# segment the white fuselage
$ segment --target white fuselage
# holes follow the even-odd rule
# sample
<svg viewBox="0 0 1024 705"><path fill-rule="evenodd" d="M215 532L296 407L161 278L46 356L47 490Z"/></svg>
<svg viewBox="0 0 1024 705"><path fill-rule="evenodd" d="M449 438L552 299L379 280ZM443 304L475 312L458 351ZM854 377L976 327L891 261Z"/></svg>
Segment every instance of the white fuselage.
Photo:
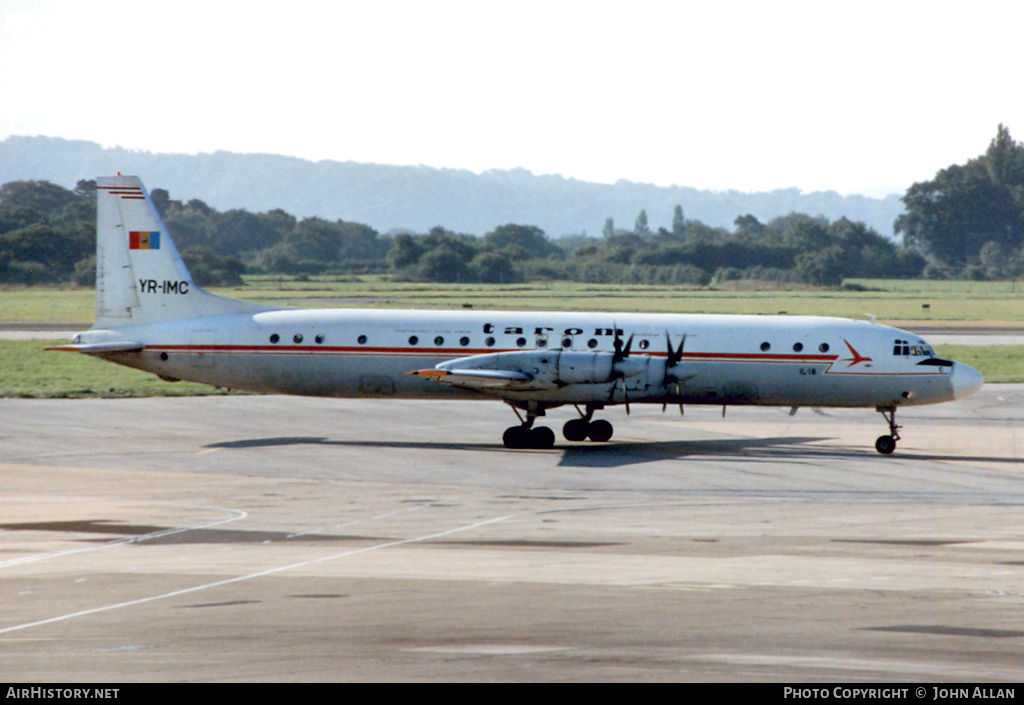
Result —
<svg viewBox="0 0 1024 705"><path fill-rule="evenodd" d="M941 364L920 337L891 327L856 320L797 316L750 316L568 312L361 310L301 309L222 315L122 327L116 333L144 345L141 353L107 353L103 357L166 377L260 392L342 397L453 398L495 399L487 390L464 389L407 373L468 356L515 351L611 353L616 341L633 336L630 363L640 370L615 385L606 381L562 384L552 388L501 392L500 398L549 404L647 402L845 407L894 407L944 402L975 391L981 383L980 374L958 363ZM665 385L665 363L669 344L676 346L686 337L681 359L695 374L677 384Z"/></svg>

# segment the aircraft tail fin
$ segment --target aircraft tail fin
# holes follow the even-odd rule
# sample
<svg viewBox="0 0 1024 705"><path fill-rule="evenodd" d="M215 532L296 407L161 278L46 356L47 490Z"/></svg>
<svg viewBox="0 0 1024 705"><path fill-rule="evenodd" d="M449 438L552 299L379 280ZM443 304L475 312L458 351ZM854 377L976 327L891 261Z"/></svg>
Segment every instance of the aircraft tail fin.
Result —
<svg viewBox="0 0 1024 705"><path fill-rule="evenodd" d="M95 328L114 328L126 325L175 320L194 317L259 311L274 308L217 297L200 289L193 280L140 178L135 175L97 178L97 304Z"/></svg>

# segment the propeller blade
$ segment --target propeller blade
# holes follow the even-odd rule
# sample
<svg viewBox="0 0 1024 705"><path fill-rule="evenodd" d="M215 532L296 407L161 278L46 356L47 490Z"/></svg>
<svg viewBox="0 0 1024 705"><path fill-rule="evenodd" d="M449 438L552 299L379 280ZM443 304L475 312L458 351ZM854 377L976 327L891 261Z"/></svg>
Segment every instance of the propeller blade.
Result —
<svg viewBox="0 0 1024 705"><path fill-rule="evenodd" d="M614 335L613 346L614 344L613 364L624 360L629 356L634 336L632 333L623 347L620 331L613 322Z"/></svg>
<svg viewBox="0 0 1024 705"><path fill-rule="evenodd" d="M666 369L667 369L677 364L681 361L686 339L686 334L683 335L678 348L674 349L672 345L670 335L666 329L667 354Z"/></svg>
<svg viewBox="0 0 1024 705"><path fill-rule="evenodd" d="M667 389L671 383L675 383L676 395L680 394L679 380L669 371L681 361L686 340L686 334L684 333L677 349L673 349L669 332L666 329L666 338L667 350L663 386Z"/></svg>
<svg viewBox="0 0 1024 705"><path fill-rule="evenodd" d="M630 411L627 387L624 378L618 376L612 383L612 384L608 398L608 404L613 402L616 389L621 381L624 399L627 415L629 415Z"/></svg>

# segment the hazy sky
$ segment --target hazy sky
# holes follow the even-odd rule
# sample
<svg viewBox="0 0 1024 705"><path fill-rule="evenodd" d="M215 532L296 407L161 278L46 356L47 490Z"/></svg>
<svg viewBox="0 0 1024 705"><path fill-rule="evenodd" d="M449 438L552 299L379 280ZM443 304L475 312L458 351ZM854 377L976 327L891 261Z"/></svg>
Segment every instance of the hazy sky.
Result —
<svg viewBox="0 0 1024 705"><path fill-rule="evenodd" d="M158 152L265 152L308 158L471 169L514 168L608 183L620 180L751 191L791 187L856 193L889 186L894 192L983 152L1002 121L1018 141L1024 137L1021 42L1024 2L873 2L585 1L393 1L277 2L0 0L0 135L48 135Z"/></svg>

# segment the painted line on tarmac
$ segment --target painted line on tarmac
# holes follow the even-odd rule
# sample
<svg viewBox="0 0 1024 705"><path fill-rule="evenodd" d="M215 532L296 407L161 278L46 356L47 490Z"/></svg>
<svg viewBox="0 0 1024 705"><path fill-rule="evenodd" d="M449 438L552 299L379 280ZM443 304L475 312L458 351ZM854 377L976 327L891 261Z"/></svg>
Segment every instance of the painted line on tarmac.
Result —
<svg viewBox="0 0 1024 705"><path fill-rule="evenodd" d="M447 497L442 499L421 504L414 507L402 509L372 517L368 520L372 521L421 510L428 507L436 506L440 506L444 503L459 499L459 497ZM285 539L291 539L305 536L318 534L323 531L336 529L350 526L362 523L362 520L354 520L331 527L323 527L303 532L288 534Z"/></svg>
<svg viewBox="0 0 1024 705"><path fill-rule="evenodd" d="M243 519L249 516L246 511L221 507L215 507L199 505L191 505L161 504L157 506L170 506L176 508L181 508L210 510L234 514L228 518L206 523L174 528L128 538L120 539L93 546L39 554L0 562L0 569L33 562L105 549L129 544L142 542L189 531L204 529Z"/></svg>
<svg viewBox="0 0 1024 705"><path fill-rule="evenodd" d="M101 613L148 603L245 581L368 552L435 539L511 519L519 515L507 515L467 525L410 539L394 541L273 568L258 572L157 595L80 611L46 619L0 629L0 635L16 631L52 624Z"/></svg>

